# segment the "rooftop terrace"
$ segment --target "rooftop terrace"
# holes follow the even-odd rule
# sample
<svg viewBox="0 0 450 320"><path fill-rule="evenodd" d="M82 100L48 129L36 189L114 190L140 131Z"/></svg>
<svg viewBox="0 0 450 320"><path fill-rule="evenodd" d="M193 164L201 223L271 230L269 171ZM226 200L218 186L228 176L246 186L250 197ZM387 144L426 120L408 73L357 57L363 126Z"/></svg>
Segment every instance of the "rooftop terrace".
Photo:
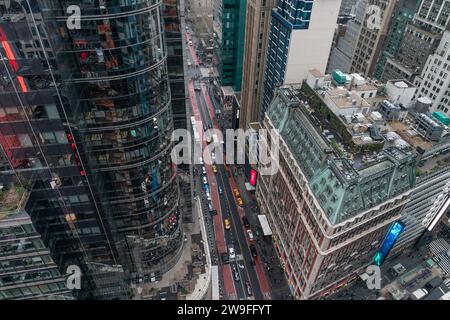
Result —
<svg viewBox="0 0 450 320"><path fill-rule="evenodd" d="M267 115L274 127L278 129L282 138L288 146L298 164L308 179L311 188L325 213L333 224L338 224L374 206L411 189L415 182L415 154L408 144L399 147L389 142L363 145L352 143L353 137L342 123L326 106L305 83L303 86L285 86L280 88L277 95L268 109Z"/></svg>

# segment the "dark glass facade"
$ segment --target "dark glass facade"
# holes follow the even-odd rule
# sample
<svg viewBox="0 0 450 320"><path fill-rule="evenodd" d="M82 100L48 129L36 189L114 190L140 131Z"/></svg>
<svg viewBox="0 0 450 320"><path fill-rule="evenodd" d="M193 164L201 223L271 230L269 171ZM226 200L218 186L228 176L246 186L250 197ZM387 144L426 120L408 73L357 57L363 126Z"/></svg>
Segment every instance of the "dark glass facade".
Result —
<svg viewBox="0 0 450 320"><path fill-rule="evenodd" d="M163 27L161 1L30 1L23 3L0 1L0 51L2 59L0 66L0 141L7 159L16 172L24 177L31 192L28 212L59 267L76 263L84 267L84 272L93 275L87 286L93 290L93 297L124 297L128 284L124 279L156 271L165 272L176 261L182 242L177 210L178 194L176 167L171 160L173 120L167 66L167 52ZM121 275L106 281L104 275L97 277L91 266L99 264L121 266ZM81 10L81 28L70 30L66 24L68 16L64 9L71 5L79 5Z"/></svg>

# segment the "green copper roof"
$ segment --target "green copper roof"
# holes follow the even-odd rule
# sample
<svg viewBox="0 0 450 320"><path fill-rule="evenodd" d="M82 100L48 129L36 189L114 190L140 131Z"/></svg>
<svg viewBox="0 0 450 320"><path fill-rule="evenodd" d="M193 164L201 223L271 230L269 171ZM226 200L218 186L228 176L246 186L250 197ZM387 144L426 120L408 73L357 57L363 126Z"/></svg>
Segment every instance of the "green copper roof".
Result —
<svg viewBox="0 0 450 320"><path fill-rule="evenodd" d="M297 97L296 92L288 87L282 87L267 110L267 115L289 148L301 169L308 179L310 187L325 213L333 224L337 224L412 188L415 182L415 156L410 152L393 147L382 151L379 160L366 166L355 167L349 160L340 158L320 133L320 129L313 125L305 108Z"/></svg>

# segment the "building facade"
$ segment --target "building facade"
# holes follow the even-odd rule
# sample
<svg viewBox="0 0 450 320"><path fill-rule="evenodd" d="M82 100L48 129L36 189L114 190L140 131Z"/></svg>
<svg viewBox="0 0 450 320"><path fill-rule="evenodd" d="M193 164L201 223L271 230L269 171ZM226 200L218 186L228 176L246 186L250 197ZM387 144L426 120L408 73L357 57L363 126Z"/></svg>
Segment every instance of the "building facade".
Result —
<svg viewBox="0 0 450 320"><path fill-rule="evenodd" d="M320 72L325 72L335 29L341 1L340 0L312 1L299 0L294 2L286 1L278 1L277 6L272 12L267 58L265 69L263 94L259 120L264 119L264 114L273 97L275 88L285 83L299 83L306 78L308 70L316 67Z"/></svg>
<svg viewBox="0 0 450 320"><path fill-rule="evenodd" d="M420 177L417 180L417 184L411 194L410 200L401 213L402 216L401 221L405 224L405 228L392 250L392 253L401 252L401 251L414 245L426 230L428 224L423 222L438 196L443 194L443 190L450 180L450 168L444 168L431 174Z"/></svg>
<svg viewBox="0 0 450 320"><path fill-rule="evenodd" d="M213 7L213 26L219 79L221 86L232 86L235 92L241 92L244 46L246 9L246 0L217 0Z"/></svg>
<svg viewBox="0 0 450 320"><path fill-rule="evenodd" d="M61 274L39 234L34 227L30 217L25 210L29 194L23 187L13 184L5 185L2 182L0 196L0 300L16 300L31 299L36 300L53 299L58 300L73 299L71 291L66 286L66 276Z"/></svg>
<svg viewBox="0 0 450 320"><path fill-rule="evenodd" d="M387 37L375 68L374 75L375 78L380 79L386 62L387 58L391 58L395 56L399 49L406 29L407 24L412 21L418 7L420 0L401 0L397 2L397 3L391 23Z"/></svg>
<svg viewBox="0 0 450 320"><path fill-rule="evenodd" d="M387 57L386 62L381 77L382 82L393 79L405 78L414 83L415 77L420 76L427 60L428 56L434 52L438 46L443 33L450 24L449 10L450 12L450 1L445 1L423 0L420 5L414 17L413 21L407 24L401 44L396 54L392 57Z"/></svg>
<svg viewBox="0 0 450 320"><path fill-rule="evenodd" d="M266 63L271 13L276 4L276 0L247 0L245 41L243 65L243 73L241 99L240 127L246 131L249 123L258 121L263 91L264 75L264 71Z"/></svg>
<svg viewBox="0 0 450 320"><path fill-rule="evenodd" d="M367 0L358 0L354 7L354 12L355 18L347 23L343 32L343 34L337 34L336 39L330 53L329 62L327 68L327 72L330 73L336 70L340 70L343 72L349 72L355 48L361 27L364 20L367 3Z"/></svg>
<svg viewBox="0 0 450 320"><path fill-rule="evenodd" d="M386 0L368 0L365 10L365 17L359 31L359 35L356 43L350 66L350 73L356 72L361 74L364 76L373 76L375 69L375 67L382 50L383 44L386 39L393 14L396 3L396 1Z"/></svg>
<svg viewBox="0 0 450 320"><path fill-rule="evenodd" d="M424 67L421 75L415 79L416 85L418 86L417 97L428 97L432 103L431 107L431 111L438 111L450 116L450 31L445 31L436 50L433 54L429 55Z"/></svg>
<svg viewBox="0 0 450 320"><path fill-rule="evenodd" d="M185 56L183 50L183 43L184 45L183 37L185 26L184 14L180 14L185 11L184 0L163 0L164 31L167 47L167 65L173 114L174 129L187 129L189 116L187 115L186 104L186 92L185 83L184 62Z"/></svg>
<svg viewBox="0 0 450 320"><path fill-rule="evenodd" d="M301 86L285 86L279 89L267 112L262 125L264 129L276 129L264 140L271 152L278 152L278 171L272 175L260 175L257 187L256 196L262 213L266 215L274 235L274 242L292 292L297 299L314 299L323 297L355 278L371 263L387 232L401 217L400 212L408 201L411 190L415 183L415 155L410 148L400 148L387 145L375 152L376 157L367 161L366 151L373 155L372 147L363 152L356 142L361 133L356 131L347 139L345 129L333 115L334 113L306 83ZM345 138L339 142L338 134Z"/></svg>
<svg viewBox="0 0 450 320"><path fill-rule="evenodd" d="M80 2L81 16L80 25L68 25L69 14L65 11L72 1L49 2L31 1L24 3L4 1L0 3L1 20L0 27L1 52L0 118L0 141L7 159L13 170L24 177L31 191L29 215L60 269L72 264L81 265L85 273L89 274L90 266L108 266L122 270L121 275L108 283L104 278L93 279L91 287L99 290L86 294L95 297L122 297L126 294L130 277L156 271L165 272L176 262L182 247L182 238L178 216L178 186L175 166L171 160L173 120L167 65L167 49L163 26L161 1L120 4L103 1L96 5L90 2Z"/></svg>

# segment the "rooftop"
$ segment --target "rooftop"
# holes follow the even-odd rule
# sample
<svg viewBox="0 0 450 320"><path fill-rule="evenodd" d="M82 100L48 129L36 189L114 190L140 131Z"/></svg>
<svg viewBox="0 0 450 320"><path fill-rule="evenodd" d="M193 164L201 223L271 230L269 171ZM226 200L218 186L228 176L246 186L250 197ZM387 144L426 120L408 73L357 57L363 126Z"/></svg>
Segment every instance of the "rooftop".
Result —
<svg viewBox="0 0 450 320"><path fill-rule="evenodd" d="M308 179L311 188L331 223L337 224L410 189L415 184L415 154L408 144L397 145L393 142L376 141L356 143L354 139L363 137L350 130L343 120L339 118L306 83L301 86L297 85L284 86L279 89L277 95L268 109L267 114L273 126L279 130L281 136L288 146L298 164ZM376 132L368 133L368 127L364 132L367 137L371 136L377 139ZM368 124L371 121L364 116ZM359 125L365 125L363 120Z"/></svg>
<svg viewBox="0 0 450 320"><path fill-rule="evenodd" d="M388 80L387 83L391 83L396 87L400 89L413 88L415 88L415 86L407 80L405 79L398 79L396 80Z"/></svg>

